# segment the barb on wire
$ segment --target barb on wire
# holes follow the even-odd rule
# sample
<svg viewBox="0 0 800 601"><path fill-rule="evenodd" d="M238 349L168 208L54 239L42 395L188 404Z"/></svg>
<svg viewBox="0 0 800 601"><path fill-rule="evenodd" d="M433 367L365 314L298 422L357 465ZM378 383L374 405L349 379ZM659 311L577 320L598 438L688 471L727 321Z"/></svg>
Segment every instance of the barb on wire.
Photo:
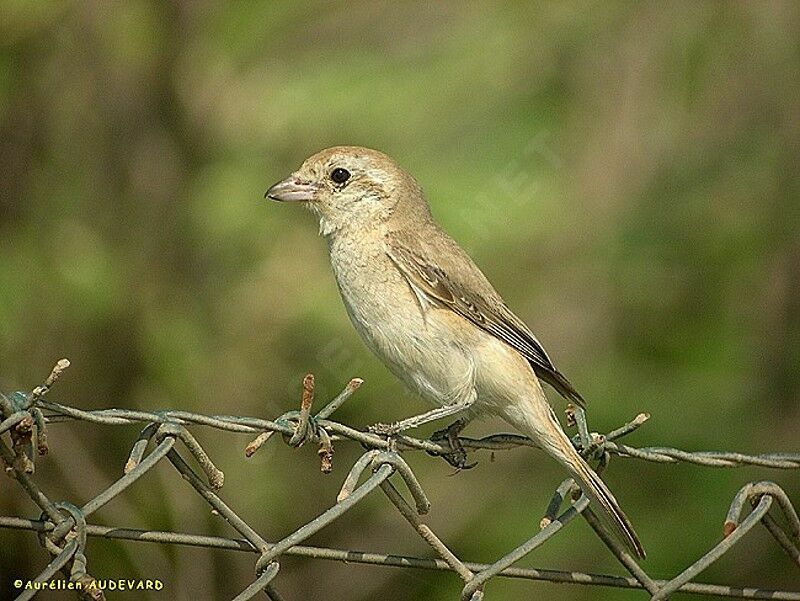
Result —
<svg viewBox="0 0 800 601"><path fill-rule="evenodd" d="M641 589L653 599L664 599L677 591L725 597L800 600L800 591L782 591L695 582L695 578L761 524L800 569L800 519L788 495L776 483L765 481L745 484L733 498L723 524L724 537L705 554L669 580L653 579L606 529L572 480L565 480L555 492L543 515L539 531L491 564L462 561L422 519L432 506L419 480L403 458L403 452L422 451L448 459L454 452L508 449L536 445L528 439L515 434L497 434L477 439L467 438L426 440L403 435L390 439L330 419L336 410L354 394L363 381L354 378L323 408L313 415L314 377L310 374L303 379L300 410L287 412L273 420L245 416L207 415L175 410L157 411L110 409L87 411L46 400L45 396L70 363L62 359L43 383L28 393L0 394L0 459L7 472L43 512L37 520L0 515L0 527L34 531L53 560L32 581L44 583L60 571L72 582L82 583L81 598L99 601L105 596L87 570L85 547L87 536L245 551L257 554L254 580L244 586L234 600L243 601L263 592L272 601L284 600L276 587L283 554L371 565L454 571L462 580L462 601L486 600L485 586L497 576L586 585ZM310 522L302 524L280 541L270 543L248 524L219 495L225 476L188 428L201 425L223 431L256 435L244 450L249 458L276 433L293 449L316 444L322 472L331 472L335 442L351 440L367 448L349 471L332 506ZM144 424L131 449L120 477L79 508L66 501L52 501L33 480L35 456L48 452L46 429L54 424L78 421L107 425ZM86 522L90 516L165 459L242 539L103 526ZM690 452L668 447L633 447L617 442L646 423L650 416L643 413L606 435L590 431L583 410L569 405L566 422L577 430L572 443L587 460L596 461L598 475L606 469L612 456L663 463L685 462L707 467L757 466L778 469L800 469L800 454L772 454L750 455L726 452ZM436 558L410 557L302 545L308 538L335 521L378 489L435 554ZM554 537L580 515L631 576L621 576L518 567L514 564ZM412 502L407 501L395 485L402 479ZM178 451L178 441L193 459L191 466ZM25 590L17 599L32 599L37 590ZM7 433L10 446L2 438Z"/></svg>

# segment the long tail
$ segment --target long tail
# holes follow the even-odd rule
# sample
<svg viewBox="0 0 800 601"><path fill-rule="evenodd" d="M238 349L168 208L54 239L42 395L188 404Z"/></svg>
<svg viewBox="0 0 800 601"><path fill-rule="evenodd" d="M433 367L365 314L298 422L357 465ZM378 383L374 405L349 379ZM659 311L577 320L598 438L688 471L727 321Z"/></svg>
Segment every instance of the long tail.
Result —
<svg viewBox="0 0 800 601"><path fill-rule="evenodd" d="M595 508L599 509L606 522L611 526L619 539L638 557L643 559L646 555L643 547L630 521L620 507L616 499L606 485L584 460L573 450L573 454L568 460L562 461L568 468L583 492L588 497Z"/></svg>
<svg viewBox="0 0 800 601"><path fill-rule="evenodd" d="M630 521L620 507L616 499L606 485L578 453L561 427L551 408L542 395L538 402L534 400L530 407L532 411L514 415L521 418L526 427L525 431L546 451L568 469L583 492L589 499L594 509L598 510L603 521L610 525L618 538L639 558L645 558L645 551ZM514 419L520 426L519 421Z"/></svg>

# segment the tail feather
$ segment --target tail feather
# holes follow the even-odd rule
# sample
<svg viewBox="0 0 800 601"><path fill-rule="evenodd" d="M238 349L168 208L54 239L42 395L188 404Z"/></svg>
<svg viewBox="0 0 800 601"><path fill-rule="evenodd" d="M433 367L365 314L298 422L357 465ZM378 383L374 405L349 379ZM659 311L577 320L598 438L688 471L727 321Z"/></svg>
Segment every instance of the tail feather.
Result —
<svg viewBox="0 0 800 601"><path fill-rule="evenodd" d="M562 396L566 399L573 402L582 408L586 409L586 404L584 399L562 373L554 369L550 370L539 369L536 373L543 380L549 384Z"/></svg>
<svg viewBox="0 0 800 601"><path fill-rule="evenodd" d="M569 470L584 493L590 500L594 509L598 509L600 516L604 522L611 526L614 532L620 541L626 544L630 551L640 558L645 559L645 551L630 521L620 507L616 499L607 486L583 458L579 455L562 429L551 407L547 405L547 414L550 427L546 436L549 440L548 449L551 454Z"/></svg>
<svg viewBox="0 0 800 601"><path fill-rule="evenodd" d="M568 462L568 466L584 494L589 498L593 506L599 509L606 522L611 526L619 539L638 557L644 559L646 555L643 547L631 523L606 485L584 460L576 453Z"/></svg>
<svg viewBox="0 0 800 601"><path fill-rule="evenodd" d="M545 451L567 468L604 522L610 526L618 539L622 542L639 558L645 558L645 551L631 523L606 485L578 453L565 433L540 387L537 386L537 393L527 398L527 405L522 407L511 405L506 411L504 417L535 441L541 449Z"/></svg>

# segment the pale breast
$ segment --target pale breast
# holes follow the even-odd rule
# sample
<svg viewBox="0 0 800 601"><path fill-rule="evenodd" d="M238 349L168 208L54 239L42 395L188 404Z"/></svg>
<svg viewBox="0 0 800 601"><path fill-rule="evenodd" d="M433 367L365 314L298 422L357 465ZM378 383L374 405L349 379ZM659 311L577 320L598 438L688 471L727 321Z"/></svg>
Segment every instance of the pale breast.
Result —
<svg viewBox="0 0 800 601"><path fill-rule="evenodd" d="M459 339L446 329L450 327L437 318L431 319L431 312L443 310L423 306L405 279L388 257L380 239L370 242L360 239L357 244L342 235L329 240L332 267L344 304L354 326L370 349L384 362L391 371L422 396L437 404L449 404L463 401L474 389L474 367L471 355Z"/></svg>

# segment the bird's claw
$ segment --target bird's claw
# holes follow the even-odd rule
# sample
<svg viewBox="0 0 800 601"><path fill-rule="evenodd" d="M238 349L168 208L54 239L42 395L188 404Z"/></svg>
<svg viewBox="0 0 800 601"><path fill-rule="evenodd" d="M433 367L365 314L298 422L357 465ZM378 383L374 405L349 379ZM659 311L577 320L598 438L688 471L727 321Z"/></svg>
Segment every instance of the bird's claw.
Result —
<svg viewBox="0 0 800 601"><path fill-rule="evenodd" d="M458 437L458 433L463 426L457 422L446 429L435 431L431 436L430 441L440 444L443 443L451 448L451 452L440 456L450 465L459 470L465 470L474 468L478 462L467 463L467 453L460 441Z"/></svg>
<svg viewBox="0 0 800 601"><path fill-rule="evenodd" d="M454 451L453 453L443 456L443 459L452 466L458 470L466 470L474 468L479 462L467 463L466 458L466 452L462 450L463 451Z"/></svg>

